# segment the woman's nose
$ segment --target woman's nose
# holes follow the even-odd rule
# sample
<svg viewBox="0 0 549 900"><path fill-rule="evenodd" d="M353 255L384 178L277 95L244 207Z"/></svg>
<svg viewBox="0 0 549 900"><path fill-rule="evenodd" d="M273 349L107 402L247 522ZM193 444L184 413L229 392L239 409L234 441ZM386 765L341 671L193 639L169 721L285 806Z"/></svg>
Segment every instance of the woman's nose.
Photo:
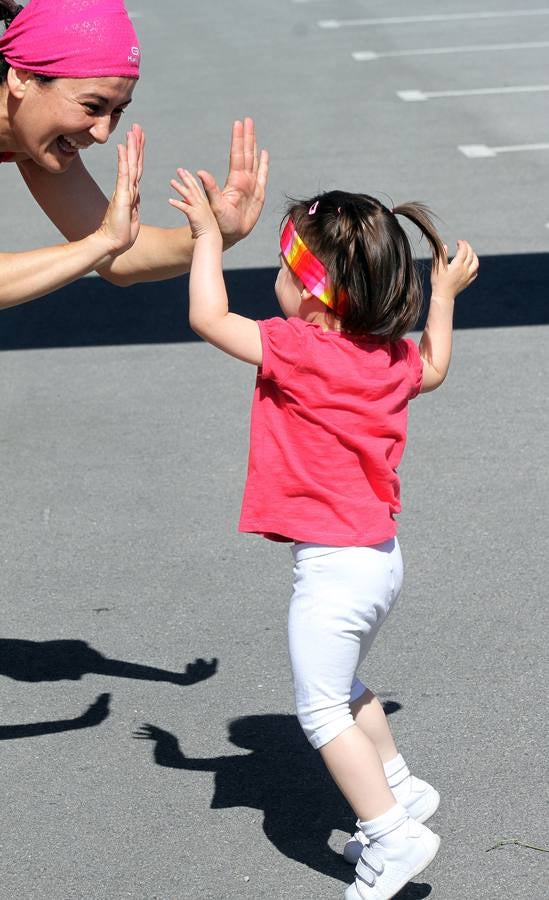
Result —
<svg viewBox="0 0 549 900"><path fill-rule="evenodd" d="M90 129L90 133L96 142L102 144L106 143L110 135L111 129L111 121L110 116L105 115L97 118Z"/></svg>

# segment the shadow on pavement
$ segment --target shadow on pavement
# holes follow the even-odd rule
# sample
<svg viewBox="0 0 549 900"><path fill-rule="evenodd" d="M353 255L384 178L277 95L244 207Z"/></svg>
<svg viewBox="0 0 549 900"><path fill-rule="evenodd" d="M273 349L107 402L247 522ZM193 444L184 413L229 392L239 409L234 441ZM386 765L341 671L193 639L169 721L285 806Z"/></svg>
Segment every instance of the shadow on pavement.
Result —
<svg viewBox="0 0 549 900"><path fill-rule="evenodd" d="M127 289L118 288L96 277L85 278L41 300L2 311L0 315L0 350L138 344L178 343L198 340L188 325L188 275L170 281L136 285ZM492 328L549 324L549 253L482 257L479 279L456 304L456 328ZM225 275L232 309L249 317L262 318L280 314L274 294L275 267L226 271Z"/></svg>
<svg viewBox="0 0 549 900"><path fill-rule="evenodd" d="M263 830L266 836L282 854L323 874L347 883L352 881L352 869L328 843L332 829L350 833L354 825L354 814L326 771L319 754L311 750L294 715L248 715L229 724L229 738L235 746L249 750L250 754L202 758L189 757L184 754L175 735L151 724L145 724L133 735L138 739L154 741L153 755L156 764L164 767L215 773L215 790L211 809L242 807L264 810ZM399 900L419 900L430 895L431 887L425 884L410 884L398 896Z"/></svg>
<svg viewBox="0 0 549 900"><path fill-rule="evenodd" d="M109 705L111 696L108 692L99 695L83 714L74 718L24 724L0 725L0 740L11 740L21 738L26 738L98 726L109 716Z"/></svg>
<svg viewBox="0 0 549 900"><path fill-rule="evenodd" d="M215 658L209 661L199 658L187 665L184 672L174 672L140 664L110 659L80 640L54 640L41 642L28 640L0 638L0 674L16 680L31 682L70 680L79 680L83 675L91 673L126 678L163 682L184 686L190 686L213 676L217 670L218 662Z"/></svg>

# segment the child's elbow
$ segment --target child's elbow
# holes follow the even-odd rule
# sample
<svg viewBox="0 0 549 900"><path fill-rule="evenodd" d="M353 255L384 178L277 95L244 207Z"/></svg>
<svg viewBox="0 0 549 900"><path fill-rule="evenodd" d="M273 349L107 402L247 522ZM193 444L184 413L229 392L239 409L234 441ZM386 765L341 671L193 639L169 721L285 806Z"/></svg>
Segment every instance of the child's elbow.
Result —
<svg viewBox="0 0 549 900"><path fill-rule="evenodd" d="M208 336L209 332L208 327L208 323L199 315L189 314L189 324L192 330L200 337L205 340L208 340Z"/></svg>
<svg viewBox="0 0 549 900"><path fill-rule="evenodd" d="M446 378L448 370L440 371L431 366L427 366L424 364L422 384L420 389L420 393L426 393L434 391L442 385Z"/></svg>

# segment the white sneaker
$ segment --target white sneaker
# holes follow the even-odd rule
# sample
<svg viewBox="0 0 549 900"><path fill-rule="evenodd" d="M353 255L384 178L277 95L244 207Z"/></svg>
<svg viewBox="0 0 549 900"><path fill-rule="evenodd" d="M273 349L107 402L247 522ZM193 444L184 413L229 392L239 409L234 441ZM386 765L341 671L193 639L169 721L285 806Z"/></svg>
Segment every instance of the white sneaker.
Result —
<svg viewBox="0 0 549 900"><path fill-rule="evenodd" d="M411 775L407 782L405 793L399 784L396 790L392 789L396 799L404 807L411 818L421 823L427 821L437 810L440 800L440 795L430 784ZM356 832L346 843L343 850L344 860L352 865L356 865L364 847L368 844L368 840L360 828L357 828Z"/></svg>
<svg viewBox="0 0 549 900"><path fill-rule="evenodd" d="M399 831L403 839L388 844L374 839L364 846L356 867L356 877L354 883L345 891L345 900L390 900L411 880L427 868L434 858L440 845L440 838L427 827L414 820L409 818Z"/></svg>

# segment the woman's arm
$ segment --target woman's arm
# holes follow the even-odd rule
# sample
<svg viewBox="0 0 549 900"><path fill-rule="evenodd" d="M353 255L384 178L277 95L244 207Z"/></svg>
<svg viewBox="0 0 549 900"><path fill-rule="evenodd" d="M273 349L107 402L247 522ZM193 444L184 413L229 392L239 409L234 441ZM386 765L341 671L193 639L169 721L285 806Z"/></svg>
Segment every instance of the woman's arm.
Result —
<svg viewBox="0 0 549 900"><path fill-rule="evenodd" d="M257 148L253 121L248 118L233 125L228 178L222 191L210 174L205 187L222 232L224 248L227 249L251 231L261 211L264 199L264 184L257 179ZM50 219L69 240L79 240L96 228L101 221L108 201L78 156L66 172L59 174L48 173L31 162L21 163L19 167L30 191ZM194 247L190 227L164 228L142 225L137 240L130 250L97 268L99 274L113 283L124 286L140 282L168 279L189 271ZM132 126L139 144L141 165L144 142L143 134L139 126Z"/></svg>
<svg viewBox="0 0 549 900"><path fill-rule="evenodd" d="M262 362L262 347L259 326L254 320L229 312L227 294L223 276L222 263L223 242L217 221L212 211L208 197L204 195L192 174L185 169L177 169L180 181L172 180L171 185L183 199L179 200L170 199L170 203L185 213L189 220L195 244L189 284L190 310L189 319L191 327L205 340L227 353L243 361L259 366ZM265 183L268 163L266 151L255 162L258 182ZM198 172L203 184L207 184L210 177L207 172Z"/></svg>
<svg viewBox="0 0 549 900"><path fill-rule="evenodd" d="M431 279L432 290L427 321L418 349L423 362L423 376L421 393L431 391L442 385L449 368L452 349L454 298L477 278L479 261L472 247L465 241L458 241L458 250L450 265L446 259L433 268Z"/></svg>
<svg viewBox="0 0 549 900"><path fill-rule="evenodd" d="M106 207L95 231L82 239L61 245L24 252L0 253L0 307L9 307L35 299L67 284L98 267L110 264L117 255L126 251L136 239L139 229L138 203L139 191L136 143L133 135L129 135L127 147L118 145L118 172L115 190L111 201Z"/></svg>

